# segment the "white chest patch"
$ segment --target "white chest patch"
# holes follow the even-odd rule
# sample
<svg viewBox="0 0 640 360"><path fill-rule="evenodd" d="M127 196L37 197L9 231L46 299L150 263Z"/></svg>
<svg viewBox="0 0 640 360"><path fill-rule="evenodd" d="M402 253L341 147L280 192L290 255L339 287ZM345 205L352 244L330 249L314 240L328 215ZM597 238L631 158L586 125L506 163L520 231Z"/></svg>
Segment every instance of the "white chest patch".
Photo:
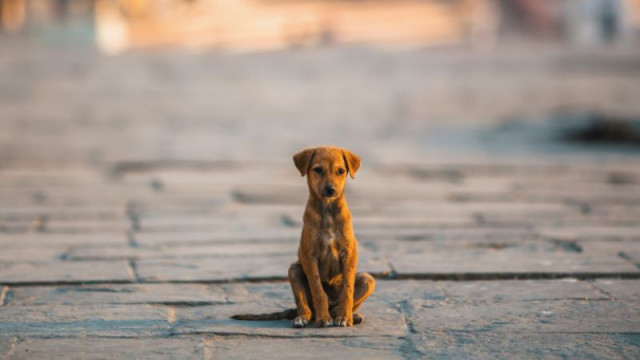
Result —
<svg viewBox="0 0 640 360"><path fill-rule="evenodd" d="M331 230L326 230L322 232L321 238L324 245L328 246L332 246L337 239L337 235L335 231Z"/></svg>

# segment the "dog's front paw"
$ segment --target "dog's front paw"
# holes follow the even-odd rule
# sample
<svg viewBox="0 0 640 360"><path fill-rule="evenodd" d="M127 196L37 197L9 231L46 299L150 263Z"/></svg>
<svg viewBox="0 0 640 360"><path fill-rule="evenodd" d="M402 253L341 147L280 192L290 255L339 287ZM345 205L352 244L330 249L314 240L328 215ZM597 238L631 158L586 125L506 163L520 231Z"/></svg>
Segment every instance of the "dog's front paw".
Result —
<svg viewBox="0 0 640 360"><path fill-rule="evenodd" d="M292 322L294 328L303 328L307 326L308 324L308 320L302 316L298 316L293 320L293 324Z"/></svg>
<svg viewBox="0 0 640 360"><path fill-rule="evenodd" d="M315 320L316 325L319 327L330 327L334 325L332 319L328 316L324 317L320 317Z"/></svg>
<svg viewBox="0 0 640 360"><path fill-rule="evenodd" d="M353 324L353 318L350 316L339 316L334 319L334 325L337 326L341 327L352 326Z"/></svg>

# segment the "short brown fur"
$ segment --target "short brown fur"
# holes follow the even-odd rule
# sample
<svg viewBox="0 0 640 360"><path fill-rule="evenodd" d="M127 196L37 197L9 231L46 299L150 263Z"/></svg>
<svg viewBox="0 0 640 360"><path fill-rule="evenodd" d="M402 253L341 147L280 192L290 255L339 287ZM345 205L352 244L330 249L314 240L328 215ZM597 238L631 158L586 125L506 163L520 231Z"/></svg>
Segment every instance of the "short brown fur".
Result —
<svg viewBox="0 0 640 360"><path fill-rule="evenodd" d="M297 315L293 322L293 327L304 327L313 319L318 326L349 326L362 321L363 317L355 312L366 298L374 292L375 280L367 273L355 273L358 259L357 242L352 226L352 218L344 196L344 191L347 173L353 178L360 166L360 158L346 149L328 146L305 149L294 156L294 162L302 176L307 176L309 195L304 214L302 234L298 254L298 262L292 264L289 270L289 278L297 308Z"/></svg>
<svg viewBox="0 0 640 360"><path fill-rule="evenodd" d="M266 320L293 319L293 327L306 327L313 319L317 326L349 326L363 322L363 317L355 312L359 307L375 290L375 279L367 273L355 273L358 259L357 241L353 231L351 215L344 197L344 191L347 173L353 178L360 166L360 158L346 149L329 146L304 149L293 157L295 165L303 176L307 176L309 195L304 214L302 233L298 253L298 261L290 266L288 276L297 308L268 314L243 314L231 316L238 320Z"/></svg>

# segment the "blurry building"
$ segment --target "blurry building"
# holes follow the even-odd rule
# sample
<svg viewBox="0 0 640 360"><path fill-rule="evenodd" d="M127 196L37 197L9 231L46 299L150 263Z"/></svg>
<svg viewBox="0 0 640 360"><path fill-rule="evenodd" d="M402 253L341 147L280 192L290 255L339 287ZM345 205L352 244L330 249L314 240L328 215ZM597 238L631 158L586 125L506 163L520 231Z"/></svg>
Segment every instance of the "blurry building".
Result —
<svg viewBox="0 0 640 360"><path fill-rule="evenodd" d="M353 43L370 43L394 46L437 44L468 44L474 47L491 47L502 38L515 37L528 37L566 41L577 44L594 44L632 39L640 28L640 0L0 0L0 19L4 32L16 32L49 23L62 24L79 17L90 18L98 46L106 52L116 52L132 48L158 47L223 48L238 50L249 50L318 45Z"/></svg>

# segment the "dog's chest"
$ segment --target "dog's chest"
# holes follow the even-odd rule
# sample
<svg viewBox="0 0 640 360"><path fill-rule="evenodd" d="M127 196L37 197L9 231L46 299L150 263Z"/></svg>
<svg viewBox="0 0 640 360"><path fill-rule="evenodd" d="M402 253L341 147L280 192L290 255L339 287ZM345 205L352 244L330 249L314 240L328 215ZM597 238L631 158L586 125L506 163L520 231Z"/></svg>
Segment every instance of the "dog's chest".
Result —
<svg viewBox="0 0 640 360"><path fill-rule="evenodd" d="M323 225L319 234L320 246L320 265L321 275L325 281L329 280L341 272L341 257L339 243L340 235L332 219L323 221Z"/></svg>

